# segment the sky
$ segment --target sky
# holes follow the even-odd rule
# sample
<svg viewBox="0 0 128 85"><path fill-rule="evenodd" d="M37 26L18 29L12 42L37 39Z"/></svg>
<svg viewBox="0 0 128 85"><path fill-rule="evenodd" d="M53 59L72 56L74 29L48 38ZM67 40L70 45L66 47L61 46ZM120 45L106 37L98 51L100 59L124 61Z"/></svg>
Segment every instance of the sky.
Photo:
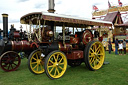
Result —
<svg viewBox="0 0 128 85"><path fill-rule="evenodd" d="M8 28L10 28L10 25L13 24L14 24L15 28L19 29L20 25L21 25L20 22L20 17L21 17L26 14L33 12L39 12L43 11L47 12L48 8L48 0L0 0L0 14L7 13L9 15L8 18L9 24ZM55 13L68 15L72 15L77 17L92 18L92 6L95 5L97 6L99 10L100 10L108 9L108 0L54 0L55 2L55 11L56 9ZM118 5L118 0L109 0L109 1L111 4L112 5ZM3 29L3 25L2 14L0 17L0 28ZM120 0L123 4L124 5L128 5L128 0ZM24 25L22 26L24 27ZM26 28L22 28L24 29Z"/></svg>

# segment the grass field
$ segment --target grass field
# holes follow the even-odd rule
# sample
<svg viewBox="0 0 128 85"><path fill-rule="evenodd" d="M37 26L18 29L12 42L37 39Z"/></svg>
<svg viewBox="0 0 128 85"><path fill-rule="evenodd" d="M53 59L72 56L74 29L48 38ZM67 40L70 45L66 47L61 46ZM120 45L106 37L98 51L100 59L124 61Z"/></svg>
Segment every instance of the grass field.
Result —
<svg viewBox="0 0 128 85"><path fill-rule="evenodd" d="M107 61L110 63L106 65L105 65L100 69L96 71L90 71L86 68L84 63L81 64L83 65L76 67L72 67L68 66L67 70L63 77L59 79L55 80L52 80L47 77L45 73L40 75L35 75L30 72L27 66L27 60L26 58L22 59L21 65L20 66L16 71L12 72L4 72L4 71L0 69L0 85L128 85L128 55L115 55L114 53L110 54L109 55L107 51L105 61Z"/></svg>

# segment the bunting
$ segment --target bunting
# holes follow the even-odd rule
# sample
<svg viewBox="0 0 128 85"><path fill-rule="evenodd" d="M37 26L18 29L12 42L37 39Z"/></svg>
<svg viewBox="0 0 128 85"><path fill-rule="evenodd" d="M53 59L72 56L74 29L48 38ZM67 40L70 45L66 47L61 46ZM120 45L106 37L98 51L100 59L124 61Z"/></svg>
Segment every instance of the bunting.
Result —
<svg viewBox="0 0 128 85"><path fill-rule="evenodd" d="M93 6L93 10L98 11L99 10L94 4Z"/></svg>

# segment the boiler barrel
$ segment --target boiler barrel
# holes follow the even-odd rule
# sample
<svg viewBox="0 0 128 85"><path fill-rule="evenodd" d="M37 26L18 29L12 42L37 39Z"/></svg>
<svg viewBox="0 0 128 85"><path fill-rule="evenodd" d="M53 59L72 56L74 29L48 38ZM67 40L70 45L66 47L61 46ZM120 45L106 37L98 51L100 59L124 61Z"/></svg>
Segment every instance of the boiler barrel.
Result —
<svg viewBox="0 0 128 85"><path fill-rule="evenodd" d="M8 41L8 43L3 43L5 42L1 40L0 43L0 47L1 51L0 49L0 55L7 51L15 51L20 52L21 51L25 52L29 52L34 49L31 48L31 47L29 42L24 40L25 41Z"/></svg>
<svg viewBox="0 0 128 85"><path fill-rule="evenodd" d="M12 45L12 50L17 51L26 51L31 49L30 44L28 41L17 41L19 42L15 41L11 41Z"/></svg>

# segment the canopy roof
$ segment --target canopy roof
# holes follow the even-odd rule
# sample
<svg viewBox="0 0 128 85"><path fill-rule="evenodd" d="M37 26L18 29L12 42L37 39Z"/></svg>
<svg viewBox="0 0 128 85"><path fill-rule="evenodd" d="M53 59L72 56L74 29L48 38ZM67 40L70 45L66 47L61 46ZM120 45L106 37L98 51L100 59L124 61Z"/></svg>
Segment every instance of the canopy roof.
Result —
<svg viewBox="0 0 128 85"><path fill-rule="evenodd" d="M79 17L77 17L66 15L62 15L53 13L41 12L34 12L32 13L27 14L23 16L22 16L20 20L21 24L29 24L29 21L33 21L31 22L36 25L37 24L37 20L41 19L39 20L41 20L41 24L43 24L43 21L46 20L46 24L48 24L49 21L53 21L56 22L56 25L60 26L64 25L62 24L64 23L69 26L73 26L74 25L79 27L80 26L112 26L112 23L107 21L95 20L91 19L87 19Z"/></svg>
<svg viewBox="0 0 128 85"><path fill-rule="evenodd" d="M115 11L117 12L108 13L103 20L104 21L108 21L113 23L114 24L123 24L123 23L120 12L119 11Z"/></svg>
<svg viewBox="0 0 128 85"><path fill-rule="evenodd" d="M128 28L128 22L123 23L125 24L121 24L115 25L118 27L123 27Z"/></svg>

